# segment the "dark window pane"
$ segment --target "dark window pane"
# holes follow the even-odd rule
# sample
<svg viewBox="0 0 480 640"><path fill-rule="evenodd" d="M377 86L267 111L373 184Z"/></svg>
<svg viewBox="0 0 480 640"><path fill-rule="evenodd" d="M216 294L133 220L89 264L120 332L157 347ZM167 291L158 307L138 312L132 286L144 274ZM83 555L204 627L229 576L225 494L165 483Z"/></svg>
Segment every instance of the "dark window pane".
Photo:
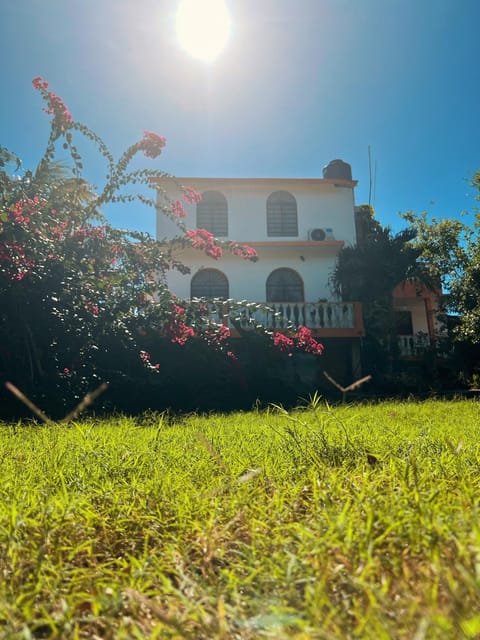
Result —
<svg viewBox="0 0 480 640"><path fill-rule="evenodd" d="M294 237L298 236L297 204L295 199L290 193L283 191L279 191L271 194L267 200L267 235L274 237Z"/></svg>
<svg viewBox="0 0 480 640"><path fill-rule="evenodd" d="M270 274L267 280L266 288L267 290L267 302L303 302L304 298L303 283L299 275L291 269L278 269Z"/></svg>
<svg viewBox="0 0 480 640"><path fill-rule="evenodd" d="M191 298L198 298L202 297L209 298L222 298L227 299L229 296L229 290L228 281L225 275L220 271L213 269L202 269L194 275L191 281Z"/></svg>
<svg viewBox="0 0 480 640"><path fill-rule="evenodd" d="M395 310L395 315L396 333L399 335L413 335L413 328L412 315L411 311L405 310Z"/></svg>
<svg viewBox="0 0 480 640"><path fill-rule="evenodd" d="M216 236L223 237L228 236L228 207L226 198L221 193L213 191L207 191L202 196L202 201L197 204L197 228L204 228Z"/></svg>

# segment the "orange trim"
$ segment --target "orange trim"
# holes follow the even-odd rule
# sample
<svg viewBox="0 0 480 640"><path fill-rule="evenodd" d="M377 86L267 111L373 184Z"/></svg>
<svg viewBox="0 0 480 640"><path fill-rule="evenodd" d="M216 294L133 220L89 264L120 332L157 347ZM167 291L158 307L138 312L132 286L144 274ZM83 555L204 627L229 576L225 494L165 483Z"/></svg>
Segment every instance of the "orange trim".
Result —
<svg viewBox="0 0 480 640"><path fill-rule="evenodd" d="M331 247L342 248L346 243L342 240L327 240L323 241L299 240L292 240L280 241L276 240L254 241L242 240L236 239L235 241L222 237L217 238L222 242L234 242L241 245L247 245L253 247L263 247L265 248L274 247ZM182 244L186 250L191 249L196 249L191 246L185 238L175 238L174 239L165 241L161 244L169 245L176 244Z"/></svg>
<svg viewBox="0 0 480 640"><path fill-rule="evenodd" d="M358 332L358 335L365 336L365 330L363 322L363 316L362 305L359 303L354 303L354 323L355 327Z"/></svg>
<svg viewBox="0 0 480 640"><path fill-rule="evenodd" d="M425 297L424 300L426 314L428 330L430 338L435 336L434 320L433 322L434 311L431 297Z"/></svg>
<svg viewBox="0 0 480 640"><path fill-rule="evenodd" d="M363 321L362 304L358 302L353 302L354 308L354 327L344 328L316 328L310 327L313 336L317 338L325 338L329 337L334 338L358 338L366 336ZM232 326L230 326L232 338L237 338L241 337L238 331ZM224 319L223 324L228 323L228 319L225 319L228 313L228 308L227 305L224 309ZM269 326L268 330L278 331L282 334L288 331L280 328L276 329Z"/></svg>
<svg viewBox="0 0 480 640"><path fill-rule="evenodd" d="M312 335L315 337L338 337L342 338L357 337L355 338L363 337L365 334L363 328L356 327L354 328L347 328L317 329L312 329Z"/></svg>
<svg viewBox="0 0 480 640"><path fill-rule="evenodd" d="M394 288L392 294L395 299L410 298L429 298L433 299L437 297L441 294L441 290L433 291L427 288L422 282L416 281L403 281Z"/></svg>
<svg viewBox="0 0 480 640"><path fill-rule="evenodd" d="M312 336L316 338L357 338L363 337L365 334L364 330L357 327L355 328L343 328L321 329L311 329ZM241 336L235 328L230 326L230 334L232 338L240 338ZM282 329L274 329L270 328L269 330L276 331L283 333L286 331Z"/></svg>
<svg viewBox="0 0 480 640"><path fill-rule="evenodd" d="M260 184L271 183L311 184L326 185L330 185L342 187L349 187L353 188L358 184L358 180L354 180L323 178L231 178L225 177L217 178L213 177L209 178L203 177L179 177L171 178L165 177L163 178L151 178L151 183L163 183L174 179L177 184L195 185L206 184L204 185L214 184L219 185L233 183L256 183Z"/></svg>
<svg viewBox="0 0 480 640"><path fill-rule="evenodd" d="M290 246L294 247L317 246L323 246L344 247L345 242L340 240L312 241L311 240L305 241L294 240L280 241L272 240L274 241L243 241L239 241L240 244L246 244L253 247L275 247Z"/></svg>

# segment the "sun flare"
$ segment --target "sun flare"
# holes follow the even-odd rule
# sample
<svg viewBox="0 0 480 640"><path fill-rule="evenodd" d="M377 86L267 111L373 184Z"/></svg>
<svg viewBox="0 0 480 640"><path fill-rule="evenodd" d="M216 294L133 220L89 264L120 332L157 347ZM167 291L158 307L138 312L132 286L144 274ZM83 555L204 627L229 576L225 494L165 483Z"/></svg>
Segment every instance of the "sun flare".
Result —
<svg viewBox="0 0 480 640"><path fill-rule="evenodd" d="M196 58L206 61L213 61L224 48L229 37L231 22L229 13L225 4L224 0L181 0L176 17L176 29L178 39L183 48Z"/></svg>

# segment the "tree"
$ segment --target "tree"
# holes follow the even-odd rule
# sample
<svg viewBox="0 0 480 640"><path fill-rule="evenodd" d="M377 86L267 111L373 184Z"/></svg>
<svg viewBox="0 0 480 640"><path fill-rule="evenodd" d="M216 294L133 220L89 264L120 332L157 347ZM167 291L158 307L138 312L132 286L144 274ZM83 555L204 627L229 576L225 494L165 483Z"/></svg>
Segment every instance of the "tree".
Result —
<svg viewBox="0 0 480 640"><path fill-rule="evenodd" d="M141 194L125 191L134 184L150 184L152 178L167 175L162 171L148 169L130 170L131 161L140 152L148 158L157 158L165 145L165 138L148 131L116 161L98 136L73 118L61 98L53 93L43 79L37 78L32 82L46 103L45 111L52 117L50 134L45 152L35 171L20 172L21 161L7 149L0 148L0 365L2 378L11 380L35 398L47 402L56 397L65 402L84 393L97 379L136 378L159 371L160 364L152 361L141 341L151 333L182 345L194 335L221 350L228 339L226 327L210 318L205 306L183 303L172 296L163 282L166 269L188 270L148 234L116 229L102 217L101 207L108 203L140 201L154 207L156 203ZM108 165L108 175L103 189L97 191L82 177L83 163L74 141L74 134L82 135L94 143ZM186 229L182 222L183 205L178 201L165 203L164 212L178 222L180 231L188 238L198 232ZM222 250L213 237L207 237L201 248L211 255L219 255ZM71 164L63 165L54 159L59 146L69 153ZM199 195L187 187L182 187L185 201L197 200ZM249 259L255 255L252 249L238 245L234 250Z"/></svg>
<svg viewBox="0 0 480 640"><path fill-rule="evenodd" d="M395 287L406 280L419 281L429 285L433 282L418 260L421 251L412 242L416 236L416 230L411 226L394 235L389 227L383 227L376 219L373 209L368 204L357 208L357 234L359 241L356 246L345 247L340 251L334 271L331 277L331 284L333 292L344 300L359 300L362 304L365 329L364 353L365 365L371 374L383 375L387 373L398 358L398 350L392 292Z"/></svg>
<svg viewBox="0 0 480 640"><path fill-rule="evenodd" d="M453 329L453 335L456 339L480 345L480 212L476 211L474 222L472 227L460 220L454 219L429 217L426 213L416 214L412 212L404 214L404 218L417 229L417 235L414 242L415 248L419 253L419 261L432 278L436 278L442 285L442 289L445 293L442 298L442 306L445 314L453 314L456 318ZM471 184L480 192L480 172L476 172Z"/></svg>
<svg viewBox="0 0 480 640"><path fill-rule="evenodd" d="M47 82L37 77L32 82L46 103L44 111L52 117L49 139L36 170L21 172L21 161L7 149L0 147L0 377L14 383L45 408L53 406L60 412L65 404L84 394L99 379L140 388L143 380L160 373L162 342L182 347L194 337L229 360L235 357L229 340L230 332L223 319L214 317L204 301L178 301L165 286L165 273L172 268L187 273L189 269L175 259L172 252L147 234L114 228L102 215L101 208L108 203L137 201L156 208L157 201L131 189L138 185L158 186L157 178L174 178L157 169L131 169L132 160L141 152L148 159L158 158L167 142L163 137L148 131L115 160L100 137L84 125L74 120L62 99L51 91ZM196 203L202 196L187 186L179 185L184 200L162 200L161 211L177 223L180 237L213 259L218 259L226 249L242 259L256 260L256 252L246 245L220 241L205 229L187 229L183 202ZM95 189L83 178L83 162L73 137L79 135L89 140L103 157L107 166L107 177L102 189ZM310 335L299 334L292 346L319 353L321 348ZM55 155L59 147L70 155L70 164L59 163ZM273 345L277 337L263 330L264 338Z"/></svg>

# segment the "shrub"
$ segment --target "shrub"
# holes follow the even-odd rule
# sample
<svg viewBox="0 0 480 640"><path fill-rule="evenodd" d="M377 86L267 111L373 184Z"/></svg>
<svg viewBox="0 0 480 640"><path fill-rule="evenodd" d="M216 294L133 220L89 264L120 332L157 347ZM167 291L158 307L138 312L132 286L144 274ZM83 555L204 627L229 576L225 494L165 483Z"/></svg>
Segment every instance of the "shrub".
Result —
<svg viewBox="0 0 480 640"><path fill-rule="evenodd" d="M51 116L51 128L45 151L34 171L21 171L21 161L7 149L0 147L0 375L20 387L47 410L60 412L100 380L112 383L123 389L141 389L145 382L163 373L160 344L184 346L194 338L218 353L223 360L235 358L229 338L230 330L210 313L203 301L184 301L176 299L165 286L165 273L171 268L187 273L189 269L175 258L169 248L153 239L149 234L115 228L101 214L102 207L110 203L138 201L154 208L157 202L141 193L144 185L154 189L158 178L174 178L156 169L131 169L132 160L141 153L148 159L158 158L166 143L165 138L148 130L116 160L100 137L84 125L74 120L64 101L50 90L47 81L35 77L32 84L46 103L44 111ZM204 229L188 229L184 223L185 211L181 200L171 201L163 197L161 210L175 222L184 241L217 260L225 249L242 259L257 260L256 251L234 242L221 242ZM92 143L107 165L106 181L101 189L94 188L83 176L83 162L75 141L79 135ZM322 349L307 332L298 332L292 343L259 329L264 338L283 349L297 347L317 354ZM195 203L202 197L188 186L180 185L184 202ZM59 148L71 158L67 164L55 160ZM155 359L150 358L149 343L155 346Z"/></svg>

